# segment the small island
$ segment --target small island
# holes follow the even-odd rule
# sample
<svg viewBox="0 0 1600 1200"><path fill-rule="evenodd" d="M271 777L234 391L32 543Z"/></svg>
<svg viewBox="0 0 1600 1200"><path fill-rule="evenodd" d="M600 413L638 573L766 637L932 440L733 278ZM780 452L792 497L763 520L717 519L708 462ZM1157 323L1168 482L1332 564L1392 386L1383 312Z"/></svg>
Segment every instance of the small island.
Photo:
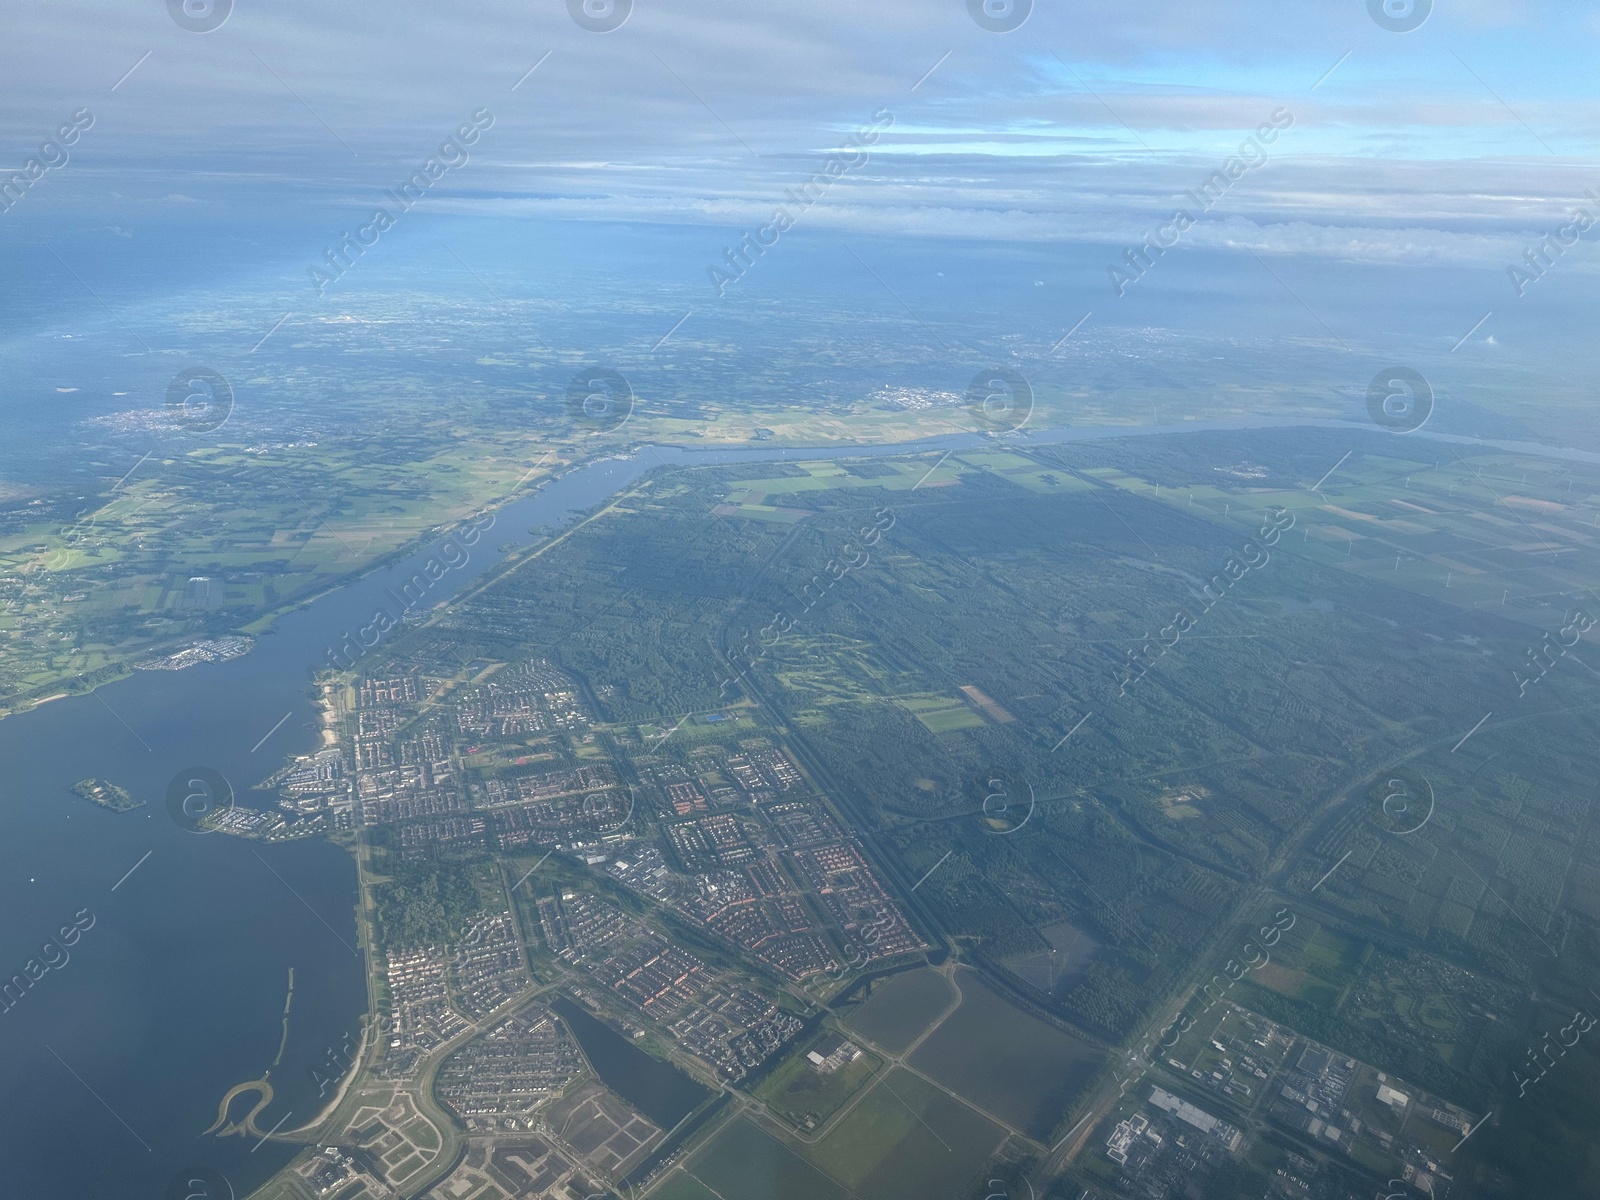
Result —
<svg viewBox="0 0 1600 1200"><path fill-rule="evenodd" d="M72 789L75 794L113 812L124 812L143 806L144 802L134 798L122 787L101 779L89 778L77 782Z"/></svg>

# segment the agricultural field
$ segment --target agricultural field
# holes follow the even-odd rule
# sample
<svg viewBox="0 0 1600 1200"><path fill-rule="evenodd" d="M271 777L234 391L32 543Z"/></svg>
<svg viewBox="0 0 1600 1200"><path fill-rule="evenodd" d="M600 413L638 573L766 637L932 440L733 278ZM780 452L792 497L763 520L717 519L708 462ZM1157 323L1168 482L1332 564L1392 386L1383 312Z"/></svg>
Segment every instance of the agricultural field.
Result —
<svg viewBox="0 0 1600 1200"><path fill-rule="evenodd" d="M1008 974L1047 997L1052 997L1073 987L1081 978L1099 947L1096 941L1065 920L1039 927L1038 934L1048 947L1002 960L1001 965Z"/></svg>
<svg viewBox="0 0 1600 1200"><path fill-rule="evenodd" d="M675 1167L652 1194L655 1200L717 1200L716 1194L681 1167Z"/></svg>
<svg viewBox="0 0 1600 1200"><path fill-rule="evenodd" d="M1006 1138L1005 1130L950 1094L905 1070L896 1069L879 1079L863 1102L817 1145L807 1148L808 1157L864 1200L911 1200L941 1192L957 1191L974 1180Z"/></svg>
<svg viewBox="0 0 1600 1200"><path fill-rule="evenodd" d="M800 1128L814 1129L822 1126L870 1080L882 1065L882 1061L868 1051L862 1051L852 1062L821 1072L807 1059L807 1053L817 1047L820 1042L837 1041L837 1035L825 1035L797 1046L794 1054L761 1083L755 1094L768 1105L769 1110Z"/></svg>
<svg viewBox="0 0 1600 1200"><path fill-rule="evenodd" d="M933 733L943 733L958 730L982 727L985 723L979 712L969 704L959 699L934 695L902 697L900 702L910 711Z"/></svg>
<svg viewBox="0 0 1600 1200"><path fill-rule="evenodd" d="M1036 1141L1048 1142L1052 1131L1100 1065L1102 1055L1094 1046L1017 1008L970 971L957 974L963 1003L910 1055L910 1065Z"/></svg>
<svg viewBox="0 0 1600 1200"><path fill-rule="evenodd" d="M508 496L525 476L534 483L560 465L558 448L506 437L496 446L470 449L448 431L448 422L418 412L409 436L375 453L366 430L348 429L318 441L273 439L258 420L242 416L205 437L152 433L148 457L98 465L110 475L105 494L32 504L0 516L0 571L7 579L0 630L0 707L24 703L57 681L113 678L134 661L169 647L221 634L259 631L266 619L452 524ZM540 455L547 455L543 468L529 472Z"/></svg>
<svg viewBox="0 0 1600 1200"><path fill-rule="evenodd" d="M902 1053L932 1024L955 1004L959 997L945 977L930 969L918 969L875 982L868 997L847 1015L847 1024L877 1045L894 1054Z"/></svg>
<svg viewBox="0 0 1600 1200"><path fill-rule="evenodd" d="M852 1193L770 1135L743 1118L730 1123L709 1144L682 1163L683 1172L714 1194L752 1200L849 1200Z"/></svg>
<svg viewBox="0 0 1600 1200"><path fill-rule="evenodd" d="M696 1186L743 1200L797 1200L811 1196L848 1200L911 1200L931 1194L960 1194L974 1186L1006 1138L1005 1130L966 1104L910 1072L894 1068L876 1080L851 1115L814 1144L790 1142L763 1131L746 1119L734 1120L680 1164L686 1181L668 1180L666 1194L699 1197Z"/></svg>
<svg viewBox="0 0 1600 1200"><path fill-rule="evenodd" d="M1378 924L1442 951L1467 946L1478 960L1511 978L1559 955L1562 943L1595 922L1592 894L1594 853L1582 832L1588 825L1596 794L1583 755L1594 724L1593 711L1551 711L1547 705L1555 693L1541 697L1531 690L1524 704L1478 713L1484 724L1457 753L1448 745L1429 747L1406 762L1406 770L1371 781L1342 820L1322 831L1315 848L1317 856L1351 856L1327 887L1329 899L1357 919ZM1394 809L1407 801L1390 799L1402 786L1417 794L1403 822L1366 820L1386 802Z"/></svg>

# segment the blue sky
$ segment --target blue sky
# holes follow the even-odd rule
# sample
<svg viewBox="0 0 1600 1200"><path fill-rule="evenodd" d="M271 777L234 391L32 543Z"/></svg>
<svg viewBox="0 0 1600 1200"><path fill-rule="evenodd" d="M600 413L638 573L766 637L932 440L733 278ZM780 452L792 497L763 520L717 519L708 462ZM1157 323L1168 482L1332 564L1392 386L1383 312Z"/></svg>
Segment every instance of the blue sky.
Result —
<svg viewBox="0 0 1600 1200"><path fill-rule="evenodd" d="M1576 4L1438 2L1423 26L1403 35L1379 29L1360 0L1303 4L1039 2L1021 28L1000 35L977 28L961 0L874 4L826 0L790 5L640 0L620 29L600 35L580 29L559 0L446 9L422 2L237 4L221 28L199 35L179 28L161 5L100 2L13 7L0 67L5 99L0 161L14 167L69 113L88 106L97 119L72 159L6 217L2 236L123 213L194 221L284 198L294 203L366 206L479 106L497 117L470 165L435 193L440 207L485 205L566 219L736 223L759 211L880 106L895 113L895 127L818 220L883 233L903 221L924 232L997 238L1123 240L1166 209L1197 168L1213 169L1278 105L1295 113L1294 127L1219 218L1267 252L1366 255L1422 251L1449 259L1494 255L1483 237L1536 229L1600 183L1595 144L1600 9ZM1309 222L1295 239L1271 232L1276 223Z"/></svg>
<svg viewBox="0 0 1600 1200"><path fill-rule="evenodd" d="M214 31L181 29L164 4L83 0L33 7L12 2L0 55L0 165L18 167L59 124L86 107L96 118L63 165L48 172L0 218L0 261L20 284L0 307L16 321L61 305L123 304L184 285L239 286L265 276L298 281L330 242L359 225L475 111L494 116L465 162L444 175L384 251L399 256L432 221L512 220L535 242L581 223L585 244L604 244L607 224L704 231L704 262L756 227L849 136L886 111L894 124L806 215L797 237L1010 244L1106 262L1154 231L1276 111L1293 123L1183 239L1182 251L1285 262L1285 272L1410 271L1395 287L1427 289L1444 341L1510 296L1503 274L1528 245L1600 190L1599 7L1527 0L1437 0L1423 25L1403 34L1380 28L1363 0L1309 0L1291 7L1257 0L1037 1L1026 23L1006 34L980 29L962 0L827 0L757 5L729 0L637 0L622 26L604 34L581 29L563 0L493 0L450 10L423 0L237 3ZM1530 317L1591 283L1600 262L1589 234L1519 312ZM700 287L703 265L682 281L682 238L663 239L659 264L635 255L617 268ZM1110 297L1104 265L1080 273L1080 310ZM1477 272L1470 298L1439 287L1434 269ZM1162 279L1117 302L1125 320L1178 273L1164 267ZM1563 337L1589 324L1591 307L1561 300ZM352 272L338 287L360 286L371 272Z"/></svg>
<svg viewBox="0 0 1600 1200"><path fill-rule="evenodd" d="M1088 310L1104 325L1297 336L1403 356L1415 345L1467 364L1453 349L1470 329L1475 350L1566 370L1593 336L1597 236L1591 233L1521 300L1504 277L1528 244L1600 192L1599 7L1514 0L1437 0L1425 23L1406 34L1380 28L1363 0L1037 1L1026 23L1006 34L980 29L963 0L641 1L614 32L583 30L561 0L491 0L452 9L420 0L236 2L225 23L205 34L182 29L164 3L73 0L41 7L9 0L0 60L0 165L17 168L75 111L92 110L94 126L0 218L0 351L22 355L0 401L24 405L30 385L70 381L87 322L104 332L90 343L116 355L171 349L210 327L193 312L226 308L241 356L288 311L329 313L362 290L447 287L595 303L583 280L636 281L641 304L757 304L849 286L853 302L905 316L887 288L959 309L962 296L994 293L999 321L1049 345ZM864 162L846 172L764 267L719 300L705 271L878 112L894 118ZM317 297L305 272L479 110L495 120L372 257ZM1118 298L1107 269L1162 223L1276 111L1294 119L1159 268Z"/></svg>

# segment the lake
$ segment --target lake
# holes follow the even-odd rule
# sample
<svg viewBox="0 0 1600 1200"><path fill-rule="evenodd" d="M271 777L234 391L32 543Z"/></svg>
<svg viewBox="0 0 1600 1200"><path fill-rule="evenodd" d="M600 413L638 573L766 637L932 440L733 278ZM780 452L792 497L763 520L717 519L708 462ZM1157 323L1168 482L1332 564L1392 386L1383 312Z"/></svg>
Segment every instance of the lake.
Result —
<svg viewBox="0 0 1600 1200"><path fill-rule="evenodd" d="M594 1070L604 1084L655 1124L668 1132L713 1094L671 1065L651 1057L607 1023L565 997L557 997L550 1006L569 1026Z"/></svg>

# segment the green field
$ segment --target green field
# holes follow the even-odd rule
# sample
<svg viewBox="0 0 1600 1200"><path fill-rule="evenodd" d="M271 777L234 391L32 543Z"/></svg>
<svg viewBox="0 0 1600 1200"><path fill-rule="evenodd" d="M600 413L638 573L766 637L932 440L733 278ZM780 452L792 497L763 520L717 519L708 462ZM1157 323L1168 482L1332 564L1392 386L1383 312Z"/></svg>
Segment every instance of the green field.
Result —
<svg viewBox="0 0 1600 1200"><path fill-rule="evenodd" d="M652 1193L653 1200L718 1200L717 1196L704 1185L680 1167L674 1170L660 1187Z"/></svg>
<svg viewBox="0 0 1600 1200"><path fill-rule="evenodd" d="M910 1064L969 1100L1039 1140L1045 1141L1099 1065L1101 1055L1091 1045L1016 1008L968 970L958 977L964 1001L911 1056Z"/></svg>
<svg viewBox="0 0 1600 1200"><path fill-rule="evenodd" d="M984 718L971 706L959 698L938 695L901 697L900 703L914 714L933 734L985 726Z"/></svg>
<svg viewBox="0 0 1600 1200"><path fill-rule="evenodd" d="M872 1077L882 1064L881 1060L864 1050L856 1060L827 1073L819 1073L805 1056L827 1034L805 1043L757 1088L756 1093L777 1114L808 1129L820 1127Z"/></svg>
<svg viewBox="0 0 1600 1200"><path fill-rule="evenodd" d="M806 1151L810 1158L866 1200L910 1200L953 1193L993 1155L1008 1134L1000 1126L906 1070L896 1069L881 1079L866 1098L822 1142Z"/></svg>
<svg viewBox="0 0 1600 1200"><path fill-rule="evenodd" d="M1306 968L1331 983L1340 984L1348 982L1360 968L1364 947L1360 941L1340 935L1326 926L1318 926L1315 933L1306 939L1299 952L1301 961Z"/></svg>
<svg viewBox="0 0 1600 1200"><path fill-rule="evenodd" d="M888 462L878 461L867 466L830 461L789 464L796 470L796 474L739 481L728 496L728 502L734 504L760 504L764 498L816 492L839 488L857 489L874 488L896 491L913 489L926 479L925 487L941 481L947 481L962 473L962 466L955 460L946 460L934 476L928 474L936 459L911 458Z"/></svg>
<svg viewBox="0 0 1600 1200"><path fill-rule="evenodd" d="M1285 934L1273 951L1271 961L1251 973L1250 983L1293 999L1301 999L1332 1008L1359 973L1366 947L1363 943L1307 918L1297 918L1295 926Z"/></svg>
<svg viewBox="0 0 1600 1200"><path fill-rule="evenodd" d="M959 455L957 462L990 471L1032 492L1080 491L1092 486L1067 471L1043 469L1034 460L1020 455L1003 452L969 452ZM951 464L947 462L941 472L947 472Z"/></svg>
<svg viewBox="0 0 1600 1200"><path fill-rule="evenodd" d="M713 1141L684 1164L684 1168L715 1193L738 1200L845 1200L849 1193L770 1136L741 1117L722 1130Z"/></svg>
<svg viewBox="0 0 1600 1200"><path fill-rule="evenodd" d="M957 999L948 983L936 972L925 968L896 975L875 985L868 999L847 1018L847 1023L871 1041L892 1053L902 1052Z"/></svg>

